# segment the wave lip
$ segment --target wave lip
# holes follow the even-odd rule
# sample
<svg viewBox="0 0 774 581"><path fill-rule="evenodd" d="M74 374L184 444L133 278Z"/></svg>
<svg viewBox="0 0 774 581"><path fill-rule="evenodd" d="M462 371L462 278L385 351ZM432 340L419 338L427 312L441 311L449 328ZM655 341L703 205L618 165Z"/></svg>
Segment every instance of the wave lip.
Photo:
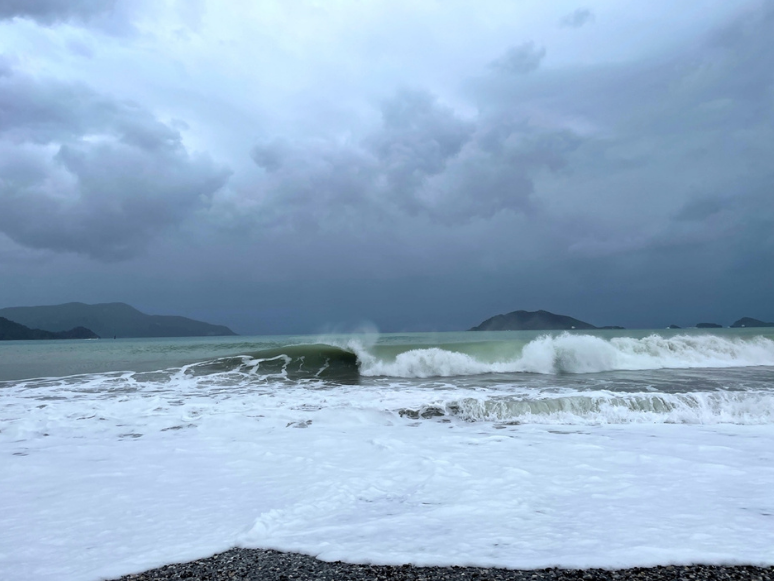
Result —
<svg viewBox="0 0 774 581"><path fill-rule="evenodd" d="M263 350L246 355L226 357L194 364L182 368L185 374L196 376L226 374L236 373L259 378L293 380L316 379L332 380L341 383L349 383L356 382L359 376L357 355L351 350L334 345L322 344L298 344Z"/></svg>
<svg viewBox="0 0 774 581"><path fill-rule="evenodd" d="M774 366L774 341L760 336L749 339L731 338L709 335L664 337L654 334L641 339L621 337L607 340L596 336L564 333L557 336L544 335L529 342L510 360L486 361L463 352L452 351L435 347L414 349L401 353L392 361L380 360L364 350L356 350L361 374L365 376L382 376L408 378L446 377L492 373L523 372L545 374L569 373L578 374L620 370L638 370Z"/></svg>

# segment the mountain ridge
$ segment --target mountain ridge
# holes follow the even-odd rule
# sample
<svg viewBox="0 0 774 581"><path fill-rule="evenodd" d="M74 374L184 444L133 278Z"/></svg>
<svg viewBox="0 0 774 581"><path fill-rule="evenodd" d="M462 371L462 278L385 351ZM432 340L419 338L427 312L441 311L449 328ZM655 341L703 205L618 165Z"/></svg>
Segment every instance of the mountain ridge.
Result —
<svg viewBox="0 0 774 581"><path fill-rule="evenodd" d="M0 309L0 316L25 326L55 332L60 332L76 327L85 327L102 337L142 338L151 337L236 336L234 332L226 326L212 324L180 316L162 315L148 315L125 303L100 303L92 305L78 302L71 302L58 305L51 305L20 307L9 307Z"/></svg>

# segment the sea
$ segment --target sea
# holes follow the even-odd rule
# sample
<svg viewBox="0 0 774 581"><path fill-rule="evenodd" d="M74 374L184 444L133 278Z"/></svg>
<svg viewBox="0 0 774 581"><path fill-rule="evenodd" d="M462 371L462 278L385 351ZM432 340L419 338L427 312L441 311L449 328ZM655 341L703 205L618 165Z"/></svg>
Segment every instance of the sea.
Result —
<svg viewBox="0 0 774 581"><path fill-rule="evenodd" d="M374 329L346 335L1 342L0 347L0 580L94 581L206 556L237 546L301 552L324 560L382 564L453 565L518 568L593 567L613 568L675 564L774 564L774 329L677 330L378 334Z"/></svg>

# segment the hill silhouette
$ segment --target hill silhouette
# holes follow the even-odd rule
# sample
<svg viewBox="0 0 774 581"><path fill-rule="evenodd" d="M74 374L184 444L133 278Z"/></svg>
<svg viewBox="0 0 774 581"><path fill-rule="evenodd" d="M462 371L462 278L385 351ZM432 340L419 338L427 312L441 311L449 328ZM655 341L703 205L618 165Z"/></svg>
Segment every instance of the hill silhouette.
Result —
<svg viewBox="0 0 774 581"><path fill-rule="evenodd" d="M55 332L68 330L77 327L85 327L106 338L117 336L123 338L163 337L216 336L232 336L237 334L225 326L215 325L179 316L148 315L124 303L107 303L91 305L77 302L58 305L25 307L13 307L0 309L0 316L26 326Z"/></svg>
<svg viewBox="0 0 774 581"><path fill-rule="evenodd" d="M589 330L598 328L593 325L568 316L555 314L542 310L532 312L520 310L509 313L497 315L484 321L479 325L469 329L473 331L525 330L568 330L577 329Z"/></svg>
<svg viewBox="0 0 774 581"><path fill-rule="evenodd" d="M774 327L774 322L766 322L756 319L748 317L744 317L734 322L731 326L732 328L751 327Z"/></svg>
<svg viewBox="0 0 774 581"><path fill-rule="evenodd" d="M95 333L88 329L80 326L65 331L57 332L53 332L35 328L30 328L0 316L0 340L38 340L61 339L85 339L100 338Z"/></svg>

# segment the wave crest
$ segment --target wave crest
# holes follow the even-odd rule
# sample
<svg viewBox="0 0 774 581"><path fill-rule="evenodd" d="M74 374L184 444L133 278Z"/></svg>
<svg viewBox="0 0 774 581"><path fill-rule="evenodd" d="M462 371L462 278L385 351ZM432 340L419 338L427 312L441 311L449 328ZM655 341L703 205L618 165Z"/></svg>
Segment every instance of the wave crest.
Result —
<svg viewBox="0 0 774 581"><path fill-rule="evenodd" d="M511 360L485 361L466 353L432 347L408 350L396 356L392 362L379 359L363 349L356 349L361 375L409 378L444 377L492 373L523 372L545 374L569 373L578 374L617 370L636 370L741 367L774 365L774 341L761 336L748 339L722 337L710 335L664 337L654 334L644 338L615 338L608 340L596 336L564 333L557 336L542 336L528 343Z"/></svg>
<svg viewBox="0 0 774 581"><path fill-rule="evenodd" d="M340 383L356 383L359 377L423 378L469 376L498 373L581 374L609 371L774 366L774 341L762 336L745 338L710 335L683 335L665 337L655 334L642 338L621 337L606 339L592 335L563 333L555 336L547 335L541 336L523 345L511 343L512 355L503 354L503 343L488 351L485 343L419 347L393 345L389 356L376 345L365 346L353 339L339 345L323 343L288 345L245 355L202 362L187 366L182 370L185 374L198 376L228 373L246 374L256 377L293 380L314 379L329 380Z"/></svg>

